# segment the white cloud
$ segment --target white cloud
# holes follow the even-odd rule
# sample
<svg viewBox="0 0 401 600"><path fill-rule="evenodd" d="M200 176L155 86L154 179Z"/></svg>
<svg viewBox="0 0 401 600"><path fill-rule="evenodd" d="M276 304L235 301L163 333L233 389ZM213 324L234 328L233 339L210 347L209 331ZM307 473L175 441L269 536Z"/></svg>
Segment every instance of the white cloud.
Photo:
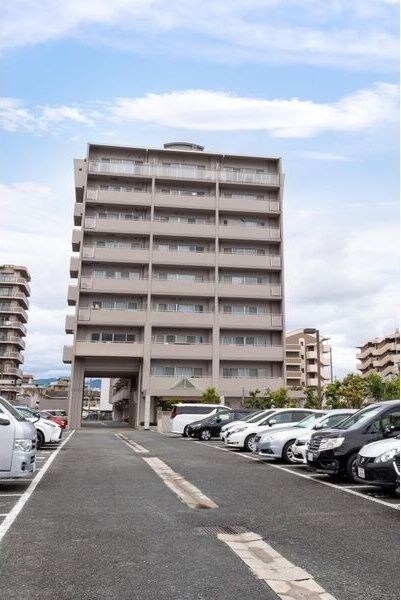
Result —
<svg viewBox="0 0 401 600"><path fill-rule="evenodd" d="M377 83L372 88L360 90L345 96L334 102L321 103L295 98L284 99L278 98L267 99L263 98L238 96L225 92L201 90L187 90L156 94L152 93L136 98L118 98L107 103L100 103L78 107L52 106L23 107L22 102L15 99L3 101L3 113L0 106L0 117L6 130L35 130L40 133L63 131L65 127L77 125L81 126L103 126L108 123L118 124L126 128L129 122L139 122L166 127L207 131L227 131L254 130L267 131L272 137L291 138L306 138L329 132L357 132L398 119L398 85L386 83ZM315 154L314 159L339 160L338 155L330 154Z"/></svg>
<svg viewBox="0 0 401 600"><path fill-rule="evenodd" d="M39 3L28 0L15 0L4 7L2 29L3 46L8 49L69 37L78 38L82 41L113 45L122 48L146 52L168 52L183 55L204 54L214 61L248 60L259 62L300 62L360 65L369 68L391 63L395 69L398 55L397 36L392 24L397 17L395 3L390 0L308 0L203 0L202 4L186 0L98 0L95 5L89 0L43 0Z"/></svg>
<svg viewBox="0 0 401 600"><path fill-rule="evenodd" d="M297 151L293 152L293 154L302 158L313 160L327 161L342 162L347 162L352 160L352 158L348 156L329 152L313 151L304 150L302 151Z"/></svg>

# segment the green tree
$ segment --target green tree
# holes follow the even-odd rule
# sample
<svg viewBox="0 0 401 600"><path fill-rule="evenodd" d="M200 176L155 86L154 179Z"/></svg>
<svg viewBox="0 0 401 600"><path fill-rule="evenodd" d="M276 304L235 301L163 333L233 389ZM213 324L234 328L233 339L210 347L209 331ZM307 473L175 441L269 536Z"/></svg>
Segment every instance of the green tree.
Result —
<svg viewBox="0 0 401 600"><path fill-rule="evenodd" d="M215 404L219 404L220 402L220 397L217 391L214 387L208 387L202 394L201 401L204 403Z"/></svg>
<svg viewBox="0 0 401 600"><path fill-rule="evenodd" d="M260 389L250 390L244 401L244 406L248 408L262 409L269 408L267 400L267 396L269 393L269 389L262 397Z"/></svg>
<svg viewBox="0 0 401 600"><path fill-rule="evenodd" d="M386 387L386 383L385 383L380 375L376 373L373 373L365 377L365 380L367 388L367 394L368 398L376 400L383 400L385 396Z"/></svg>
<svg viewBox="0 0 401 600"><path fill-rule="evenodd" d="M304 391L305 395L305 400L304 407L306 408L313 409L317 409L321 407L319 399L315 393L314 389L310 387L306 387Z"/></svg>
<svg viewBox="0 0 401 600"><path fill-rule="evenodd" d="M360 408L368 393L368 389L367 384L365 380L362 376L350 373L342 380L341 391L342 398L345 400L347 407L352 408Z"/></svg>
<svg viewBox="0 0 401 600"><path fill-rule="evenodd" d="M340 408L344 408L347 406L346 402L342 396L342 382L336 379L335 381L327 385L325 389L325 403L327 407L333 409Z"/></svg>
<svg viewBox="0 0 401 600"><path fill-rule="evenodd" d="M292 402L289 396L286 388L280 388L280 389L270 392L271 407L272 406L276 408L281 408L285 407L290 406Z"/></svg>
<svg viewBox="0 0 401 600"><path fill-rule="evenodd" d="M386 400L400 399L400 377L397 375L392 377L389 381L384 381L384 390L383 399Z"/></svg>

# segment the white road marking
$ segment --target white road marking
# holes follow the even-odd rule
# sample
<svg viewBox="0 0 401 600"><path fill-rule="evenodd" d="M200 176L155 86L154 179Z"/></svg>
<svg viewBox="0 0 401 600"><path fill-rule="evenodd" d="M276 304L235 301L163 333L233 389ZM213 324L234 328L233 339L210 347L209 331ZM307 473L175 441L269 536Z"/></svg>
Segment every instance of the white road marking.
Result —
<svg viewBox="0 0 401 600"><path fill-rule="evenodd" d="M283 600L296 600L302 598L306 600L335 600L334 596L326 592L307 571L293 564L266 543L260 535L252 532L246 532L239 534L217 534L218 539L226 544L250 569L257 578L262 580Z"/></svg>
<svg viewBox="0 0 401 600"><path fill-rule="evenodd" d="M7 513L2 513L1 515L0 513L0 517L5 517L9 514Z"/></svg>
<svg viewBox="0 0 401 600"><path fill-rule="evenodd" d="M149 450L133 441L128 438L122 434L115 434L116 437L122 441L129 447L136 452L141 454L148 453L149 453Z"/></svg>
<svg viewBox="0 0 401 600"><path fill-rule="evenodd" d="M211 509L218 508L217 504L205 495L195 486L186 480L180 475L176 473L165 463L157 457L149 458L142 457L143 459L163 481L167 487L177 495L181 501L191 508L204 508Z"/></svg>
<svg viewBox="0 0 401 600"><path fill-rule="evenodd" d="M264 460L245 453L237 452L232 454L249 460L261 462L267 466L273 468L284 471L291 474L314 482L323 485L334 488L349 494L354 495L360 498L386 506L396 510L400 510L400 503L393 503L370 496L351 488L343 486L320 479L315 476L304 473L301 473L297 470L293 470L290 468L275 464L272 462L268 462ZM211 448L217 448L216 446L203 442L198 442Z"/></svg>
<svg viewBox="0 0 401 600"><path fill-rule="evenodd" d="M37 475L36 475L27 489L0 525L0 542L7 532L25 505L41 480L62 448L74 434L74 429L55 451L55 452L50 455L46 463Z"/></svg>
<svg viewBox="0 0 401 600"><path fill-rule="evenodd" d="M18 497L23 495L23 493L10 493L6 492L2 493L0 491L0 497Z"/></svg>

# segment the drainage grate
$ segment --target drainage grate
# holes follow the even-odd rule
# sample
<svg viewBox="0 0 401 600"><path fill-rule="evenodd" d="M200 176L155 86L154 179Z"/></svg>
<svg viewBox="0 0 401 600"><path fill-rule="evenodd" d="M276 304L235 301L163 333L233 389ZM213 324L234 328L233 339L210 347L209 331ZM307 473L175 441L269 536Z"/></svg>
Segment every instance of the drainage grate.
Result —
<svg viewBox="0 0 401 600"><path fill-rule="evenodd" d="M241 526L206 526L204 527L196 527L195 530L199 533L206 535L210 535L227 534L231 535L240 534L247 532L249 530L245 527Z"/></svg>

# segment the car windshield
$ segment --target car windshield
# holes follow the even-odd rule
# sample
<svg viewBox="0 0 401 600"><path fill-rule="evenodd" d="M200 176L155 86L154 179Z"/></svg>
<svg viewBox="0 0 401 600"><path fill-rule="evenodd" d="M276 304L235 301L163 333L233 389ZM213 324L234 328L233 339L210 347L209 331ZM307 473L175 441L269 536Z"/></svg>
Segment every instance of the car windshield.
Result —
<svg viewBox="0 0 401 600"><path fill-rule="evenodd" d="M0 413L4 412L3 411L2 409L11 414L16 420L21 421L25 421L25 417L20 414L17 409L6 400L4 398L0 397Z"/></svg>
<svg viewBox="0 0 401 600"><path fill-rule="evenodd" d="M297 427L307 428L311 426L316 420L322 416L322 413L312 413L295 425Z"/></svg>
<svg viewBox="0 0 401 600"><path fill-rule="evenodd" d="M34 414L34 412L25 407L17 407L17 410L20 414L29 419L39 416L39 415Z"/></svg>
<svg viewBox="0 0 401 600"><path fill-rule="evenodd" d="M266 417L270 414L274 412L273 410L269 411L263 412L258 412L257 414L252 416L245 419L241 419L239 420L243 420L249 423L253 423L258 422L262 418Z"/></svg>
<svg viewBox="0 0 401 600"><path fill-rule="evenodd" d="M319 429L323 429L335 427L347 418L348 418L349 414L350 413L339 413L341 414L336 414L328 415L323 419L322 419L318 425L319 425Z"/></svg>
<svg viewBox="0 0 401 600"><path fill-rule="evenodd" d="M337 425L337 428L343 430L349 429L362 424L378 414L383 411L383 406L370 406L372 407L365 408L359 411L353 415L346 419L341 423Z"/></svg>

